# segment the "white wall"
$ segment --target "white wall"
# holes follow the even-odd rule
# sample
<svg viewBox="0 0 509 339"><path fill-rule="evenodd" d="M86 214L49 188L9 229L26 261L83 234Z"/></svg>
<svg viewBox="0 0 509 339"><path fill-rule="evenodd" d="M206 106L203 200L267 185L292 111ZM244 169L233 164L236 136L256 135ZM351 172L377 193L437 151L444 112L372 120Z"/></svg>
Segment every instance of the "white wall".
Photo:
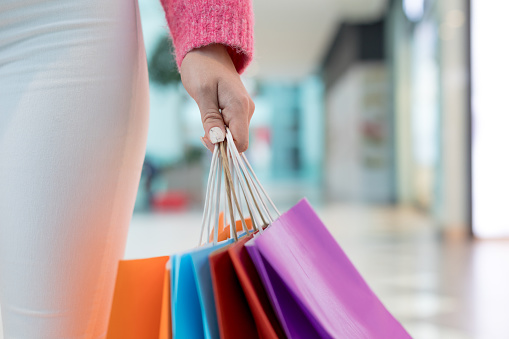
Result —
<svg viewBox="0 0 509 339"><path fill-rule="evenodd" d="M349 69L328 91L326 97L326 144L325 167L325 188L327 196L334 200L341 200L373 202L389 202L393 194L391 178L390 139L390 116L388 110L388 81L387 68L383 62L370 62L368 63L359 63ZM377 130L381 132L382 137L380 141L372 139L366 129Z"/></svg>

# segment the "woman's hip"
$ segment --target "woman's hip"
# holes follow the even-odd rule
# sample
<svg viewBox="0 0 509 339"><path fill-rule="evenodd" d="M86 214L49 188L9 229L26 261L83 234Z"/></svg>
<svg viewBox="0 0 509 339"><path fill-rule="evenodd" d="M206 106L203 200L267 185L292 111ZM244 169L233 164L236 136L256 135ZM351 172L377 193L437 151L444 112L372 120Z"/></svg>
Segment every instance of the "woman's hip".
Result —
<svg viewBox="0 0 509 339"><path fill-rule="evenodd" d="M91 83L102 88L115 87L119 90L132 92L132 85L136 85L141 81L148 81L146 74L146 61L137 0L110 0L106 1L90 0L55 1L21 0L3 0L0 4L0 84L2 91L15 92L63 87L86 86Z"/></svg>
<svg viewBox="0 0 509 339"><path fill-rule="evenodd" d="M2 0L0 4L0 154L15 146L8 141L20 139L23 131L28 132L31 126L41 133L39 143L57 135L64 138L80 137L86 148L87 141L91 147L106 140L130 138L135 142L141 138L145 142L148 119L148 79L146 59L137 0L82 0L62 1ZM32 134L25 133L22 142L37 142Z"/></svg>

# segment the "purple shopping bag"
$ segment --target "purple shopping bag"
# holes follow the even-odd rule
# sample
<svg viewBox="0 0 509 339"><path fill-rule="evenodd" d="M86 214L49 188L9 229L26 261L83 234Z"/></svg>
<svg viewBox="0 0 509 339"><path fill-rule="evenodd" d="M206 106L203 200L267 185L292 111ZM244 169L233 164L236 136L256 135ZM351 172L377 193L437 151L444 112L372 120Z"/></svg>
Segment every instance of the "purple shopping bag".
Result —
<svg viewBox="0 0 509 339"><path fill-rule="evenodd" d="M398 339L411 337L400 324L387 310L369 287L323 224L307 201L303 199L277 220L265 231L254 238L245 245L256 267L278 316L289 338L385 338Z"/></svg>

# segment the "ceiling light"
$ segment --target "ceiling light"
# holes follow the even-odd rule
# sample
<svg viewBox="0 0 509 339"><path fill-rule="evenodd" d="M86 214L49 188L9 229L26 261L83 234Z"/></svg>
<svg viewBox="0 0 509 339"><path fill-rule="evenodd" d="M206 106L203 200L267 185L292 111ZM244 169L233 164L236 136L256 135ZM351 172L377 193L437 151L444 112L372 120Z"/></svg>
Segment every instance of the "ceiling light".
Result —
<svg viewBox="0 0 509 339"><path fill-rule="evenodd" d="M422 19L422 18L424 14L424 1L426 0L403 0L403 10L408 19L414 22L417 22Z"/></svg>

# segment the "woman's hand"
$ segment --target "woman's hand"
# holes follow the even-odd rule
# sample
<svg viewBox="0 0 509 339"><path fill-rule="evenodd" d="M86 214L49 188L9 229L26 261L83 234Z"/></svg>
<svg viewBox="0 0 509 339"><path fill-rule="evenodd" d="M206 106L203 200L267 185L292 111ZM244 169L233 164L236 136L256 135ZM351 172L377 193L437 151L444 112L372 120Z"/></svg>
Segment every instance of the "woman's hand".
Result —
<svg viewBox="0 0 509 339"><path fill-rule="evenodd" d="M225 137L225 125L229 127L236 145L239 152L243 152L248 148L249 138L249 123L254 111L255 105L246 90L224 45L218 44L211 44L188 52L181 63L181 78L184 86L188 93L198 104L206 136L202 140L208 149L213 151L215 143L223 141Z"/></svg>

